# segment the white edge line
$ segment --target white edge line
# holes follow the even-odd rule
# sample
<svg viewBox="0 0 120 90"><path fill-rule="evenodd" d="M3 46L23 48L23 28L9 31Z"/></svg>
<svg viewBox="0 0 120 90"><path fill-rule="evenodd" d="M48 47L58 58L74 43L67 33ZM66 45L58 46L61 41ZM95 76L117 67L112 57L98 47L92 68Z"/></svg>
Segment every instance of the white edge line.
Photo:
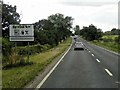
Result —
<svg viewBox="0 0 120 90"><path fill-rule="evenodd" d="M111 76L113 76L113 74L107 69L104 70Z"/></svg>
<svg viewBox="0 0 120 90"><path fill-rule="evenodd" d="M61 58L57 63L50 71L44 78L38 85L35 90L38 90L40 87L41 89L41 87L47 79L52 73L62 60L71 48L72 47L72 43L71 46L69 48Z"/></svg>
<svg viewBox="0 0 120 90"><path fill-rule="evenodd" d="M100 60L99 59L95 59L98 60L96 61L100 63Z"/></svg>

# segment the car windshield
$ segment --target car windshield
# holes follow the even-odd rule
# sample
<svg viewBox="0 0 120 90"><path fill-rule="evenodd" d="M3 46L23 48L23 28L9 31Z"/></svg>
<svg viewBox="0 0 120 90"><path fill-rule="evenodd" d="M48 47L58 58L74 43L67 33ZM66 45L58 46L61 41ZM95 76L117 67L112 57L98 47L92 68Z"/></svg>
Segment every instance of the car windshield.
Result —
<svg viewBox="0 0 120 90"><path fill-rule="evenodd" d="M76 42L76 44L83 45L83 43L81 42Z"/></svg>
<svg viewBox="0 0 120 90"><path fill-rule="evenodd" d="M75 44L76 47L82 47L82 45L80 44Z"/></svg>
<svg viewBox="0 0 120 90"><path fill-rule="evenodd" d="M82 42L75 42L78 44L82 44Z"/></svg>

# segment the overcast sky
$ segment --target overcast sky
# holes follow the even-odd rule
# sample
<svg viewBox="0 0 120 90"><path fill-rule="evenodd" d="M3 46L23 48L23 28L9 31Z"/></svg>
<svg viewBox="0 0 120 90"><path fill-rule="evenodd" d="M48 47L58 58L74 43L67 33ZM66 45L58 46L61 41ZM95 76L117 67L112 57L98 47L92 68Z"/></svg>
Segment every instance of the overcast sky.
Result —
<svg viewBox="0 0 120 90"><path fill-rule="evenodd" d="M17 6L17 12L21 14L21 24L30 24L38 21L42 19L47 19L47 17L53 14L58 13L64 14L66 16L70 16L74 18L73 25L80 25L80 29L81 28L84 26L90 26L88 25L92 24L98 27L96 28L100 28L104 31L109 31L113 28L118 28L118 1L120 0L4 0L5 3L15 5Z"/></svg>

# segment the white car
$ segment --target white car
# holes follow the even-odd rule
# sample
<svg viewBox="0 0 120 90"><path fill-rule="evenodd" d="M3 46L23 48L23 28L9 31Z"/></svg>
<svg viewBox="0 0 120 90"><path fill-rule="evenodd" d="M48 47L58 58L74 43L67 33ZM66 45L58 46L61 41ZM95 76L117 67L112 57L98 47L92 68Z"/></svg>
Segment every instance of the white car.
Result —
<svg viewBox="0 0 120 90"><path fill-rule="evenodd" d="M83 43L81 42L76 42L76 44L80 44L83 45Z"/></svg>
<svg viewBox="0 0 120 90"><path fill-rule="evenodd" d="M82 42L76 42L74 48L74 50L84 50L84 47Z"/></svg>

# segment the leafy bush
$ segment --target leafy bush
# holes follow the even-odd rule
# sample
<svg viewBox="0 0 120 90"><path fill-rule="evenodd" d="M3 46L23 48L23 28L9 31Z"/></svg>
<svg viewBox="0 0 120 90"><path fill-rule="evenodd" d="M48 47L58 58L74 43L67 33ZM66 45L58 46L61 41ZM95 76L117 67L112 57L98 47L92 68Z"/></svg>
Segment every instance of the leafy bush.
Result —
<svg viewBox="0 0 120 90"><path fill-rule="evenodd" d="M29 53L30 55L33 54L39 53L43 51L45 51L51 48L51 46L47 44L46 45L42 45L38 44L37 45L33 45L29 46ZM24 55L24 56L28 54L28 46L24 46L26 47L19 47L18 46L17 51L20 56L21 54Z"/></svg>
<svg viewBox="0 0 120 90"><path fill-rule="evenodd" d="M9 56L11 55L12 51L12 44L14 43L11 43L7 40L9 39L3 38L2 41L2 53L3 57L2 61L3 63L7 61L5 60L9 60Z"/></svg>
<svg viewBox="0 0 120 90"><path fill-rule="evenodd" d="M115 42L119 44L120 44L120 36L119 36L115 38Z"/></svg>
<svg viewBox="0 0 120 90"><path fill-rule="evenodd" d="M103 41L106 42L113 42L114 40L110 38L104 38Z"/></svg>
<svg viewBox="0 0 120 90"><path fill-rule="evenodd" d="M25 59L23 57L28 55L28 51L30 56L31 55L45 51L51 48L51 46L47 44L43 45L38 44L36 45L29 45L29 47L27 46L22 46L14 47L13 48L14 44L10 42L6 39L3 39L3 62L6 67L7 64L14 65L20 63L26 63Z"/></svg>

